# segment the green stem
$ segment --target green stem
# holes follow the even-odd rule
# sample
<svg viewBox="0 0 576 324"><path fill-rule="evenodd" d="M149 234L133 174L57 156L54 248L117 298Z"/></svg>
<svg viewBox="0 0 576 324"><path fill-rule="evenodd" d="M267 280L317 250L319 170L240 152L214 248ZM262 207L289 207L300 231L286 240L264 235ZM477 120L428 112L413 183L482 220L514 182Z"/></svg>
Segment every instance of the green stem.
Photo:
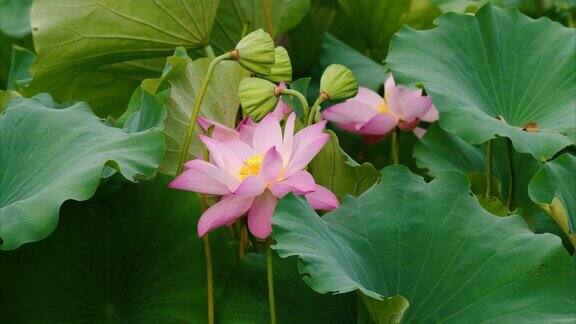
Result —
<svg viewBox="0 0 576 324"><path fill-rule="evenodd" d="M312 124L314 120L314 117L316 113L319 109L321 103L325 101L327 99L322 95L320 95L316 100L313 105L309 112L307 117L305 121L306 121L306 125L308 126Z"/></svg>
<svg viewBox="0 0 576 324"><path fill-rule="evenodd" d="M514 167L514 151L512 143L510 139L507 139L507 149L508 159L509 177L509 181L507 201L507 206L509 210L511 210L513 205L515 188L515 179L516 177Z"/></svg>
<svg viewBox="0 0 576 324"><path fill-rule="evenodd" d="M487 142L486 147L487 151L486 160L486 193L485 197L487 198L490 197L491 193L492 178L493 170L493 140L491 139Z"/></svg>
<svg viewBox="0 0 576 324"><path fill-rule="evenodd" d="M272 21L271 9L271 5L270 0L263 0L263 7L266 24L266 28L272 39L274 40L275 38Z"/></svg>
<svg viewBox="0 0 576 324"><path fill-rule="evenodd" d="M213 49L210 44L209 44L205 46L204 49L206 53L207 57L211 58L215 58L215 54L213 50Z"/></svg>
<svg viewBox="0 0 576 324"><path fill-rule="evenodd" d="M208 324L214 324L214 298L213 281L213 277L212 260L211 253L210 242L208 234L207 234L202 237L204 244L206 267L207 290Z"/></svg>
<svg viewBox="0 0 576 324"><path fill-rule="evenodd" d="M391 134L391 163L395 165L399 163L398 143L398 129L396 128L395 127Z"/></svg>
<svg viewBox="0 0 576 324"><path fill-rule="evenodd" d="M302 106L303 112L303 116L308 116L309 112L309 108L308 103L305 97L298 91L290 89L281 89L280 94L290 95L296 97L300 102Z"/></svg>
<svg viewBox="0 0 576 324"><path fill-rule="evenodd" d="M193 107L191 116L185 137L184 143L179 159L178 165L177 174L181 173L183 169L183 165L188 155L189 148L192 138L193 133L197 120L203 98L206 92L207 88L215 67L220 61L232 58L232 53L225 53L215 58L210 64L207 71L200 88L196 96Z"/></svg>
<svg viewBox="0 0 576 324"><path fill-rule="evenodd" d="M204 244L204 248L206 265L207 302L208 322L210 324L214 324L214 300L213 277L213 272L210 242L208 234L205 234L202 238ZM200 210L203 214L208 208L208 206L205 194L200 194ZM203 159L208 162L209 159L209 152L206 148L203 153ZM207 129L207 135L211 136L213 129L213 125Z"/></svg>
<svg viewBox="0 0 576 324"><path fill-rule="evenodd" d="M276 317L275 302L274 287L273 272L273 268L272 251L270 247L270 242L268 241L266 245L267 263L267 271L268 293L269 300L270 320L271 324L276 324Z"/></svg>

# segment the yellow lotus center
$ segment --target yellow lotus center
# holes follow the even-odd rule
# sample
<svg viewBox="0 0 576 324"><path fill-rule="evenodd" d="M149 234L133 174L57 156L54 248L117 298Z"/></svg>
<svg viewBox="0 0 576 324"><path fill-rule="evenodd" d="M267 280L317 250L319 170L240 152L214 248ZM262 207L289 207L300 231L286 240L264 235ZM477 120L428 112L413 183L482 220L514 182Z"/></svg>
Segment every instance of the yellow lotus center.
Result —
<svg viewBox="0 0 576 324"><path fill-rule="evenodd" d="M384 100L378 105L378 109L380 113L384 114L389 112L389 109L386 100Z"/></svg>
<svg viewBox="0 0 576 324"><path fill-rule="evenodd" d="M258 175L260 172L262 165L264 156L261 154L254 154L244 161L243 164L238 173L240 180L243 180L249 176Z"/></svg>

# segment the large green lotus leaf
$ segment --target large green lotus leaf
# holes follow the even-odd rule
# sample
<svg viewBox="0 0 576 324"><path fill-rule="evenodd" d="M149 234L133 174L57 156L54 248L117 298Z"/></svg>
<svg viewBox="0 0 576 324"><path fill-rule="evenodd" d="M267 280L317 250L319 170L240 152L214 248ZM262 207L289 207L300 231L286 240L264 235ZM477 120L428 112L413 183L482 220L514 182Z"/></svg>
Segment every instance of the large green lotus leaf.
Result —
<svg viewBox="0 0 576 324"><path fill-rule="evenodd" d="M296 258L282 259L274 257L273 262L277 320L281 323L323 323L330 324L355 322L357 317L355 296L351 294L333 296L325 294L321 295L312 290L301 279ZM231 275L223 294L220 316L221 323L269 323L270 319L269 314L266 259L264 254L251 253L244 256L238 267Z"/></svg>
<svg viewBox="0 0 576 324"><path fill-rule="evenodd" d="M517 151L531 154L537 159L543 161L552 156L561 149L574 143L576 136L576 109L576 87L572 86L576 80L576 76L573 72L576 59L576 30L566 28L547 19L534 20L521 14L514 8L503 10L487 5L479 10L475 16L448 13L438 20L439 27L429 31L416 31L406 28L399 32L392 41L392 49L387 59L398 83L413 85L422 83L431 97L440 113L440 125L446 130L473 144L479 144L497 136L510 137Z"/></svg>
<svg viewBox="0 0 576 324"><path fill-rule="evenodd" d="M556 235L531 233L520 216L497 217L483 210L475 198L469 194L470 182L461 172L444 172L429 184L403 166L394 166L384 169L381 182L359 197L345 200L339 209L320 217L300 198L290 196L280 202L273 217L274 229L273 236L278 242L274 247L282 257L298 255L304 264L300 272L307 275L304 279L315 291L341 293L356 290L377 299L385 297L402 296L408 300L409 306L404 315L403 323L431 323L446 322L461 323L490 321L502 323L535 322L556 322L573 320L576 291L574 265Z"/></svg>
<svg viewBox="0 0 576 324"><path fill-rule="evenodd" d="M39 240L49 235L57 225L60 205L67 199L85 200L91 197L98 186L104 166L112 167L117 170L128 180L135 181L151 176L161 160L164 149L164 140L161 130L155 128L139 132L128 133L121 129L108 126L93 114L89 106L84 103L79 103L67 108L56 109L47 107L35 99L14 99L6 110L0 117L0 150L2 158L0 162L1 175L0 180L0 236L3 240L1 249L14 249L25 243Z"/></svg>
<svg viewBox="0 0 576 324"><path fill-rule="evenodd" d="M176 174L177 166L195 99L210 62L209 58L203 58L192 61L187 58L179 58L189 61L186 65L177 64L176 71L172 71L172 76L165 81L171 85L171 91L167 103L168 112L164 131L166 135L166 152L159 171L168 174ZM239 81L250 74L235 61L223 61L216 66L202 103L200 115L234 129L239 105L238 90ZM188 159L192 159L204 150L199 140L193 140L190 147ZM194 138L197 138L199 126L195 128Z"/></svg>
<svg viewBox="0 0 576 324"><path fill-rule="evenodd" d="M308 11L310 6L310 0L227 0L221 0L215 20L213 31L211 37L211 44L218 52L225 52L233 49L239 40L245 35L251 31L261 28L268 32L275 38L286 32L296 26L304 17ZM271 26L269 26L264 9L266 1L270 4L270 16Z"/></svg>
<svg viewBox="0 0 576 324"><path fill-rule="evenodd" d="M87 202L68 202L63 205L60 225L49 238L32 245L27 245L15 251L3 251L0 255L0 301L1 305L0 322L9 323L207 323L204 251L202 241L197 237L196 228L199 212L198 197L192 193L167 189L167 178L157 179L143 184L131 184L115 190L107 186ZM214 268L217 308L225 281L236 259L225 238L226 231L218 230L210 234Z"/></svg>
<svg viewBox="0 0 576 324"><path fill-rule="evenodd" d="M155 77L161 74L165 59L147 59L124 62L111 64L94 69L85 73L81 79L75 80L78 83L70 84L64 99L67 102L76 102L78 98L84 101L88 102L98 116L105 118L109 116L116 118L124 112L130 100L130 95L137 87L141 85L142 80ZM30 88L24 89L24 94L29 94L34 93Z"/></svg>
<svg viewBox="0 0 576 324"><path fill-rule="evenodd" d="M107 96L121 96L115 89L121 88L126 103L130 93L139 85L140 80L153 76L149 62L140 60L166 57L178 46L194 48L208 44L213 22L219 1L186 0L180 1L166 0L144 1L78 0L40 0L32 2L31 21L36 52L39 57L32 69L34 79L28 90L31 94L43 91L54 93L58 101L84 100L95 106L95 102L90 101L90 89L98 88L98 92L105 92ZM97 104L98 108L105 108L106 104ZM164 60L158 60L160 68ZM119 116L121 112L114 112L115 116ZM102 116L109 112L98 113Z"/></svg>
<svg viewBox="0 0 576 324"><path fill-rule="evenodd" d="M429 175L436 177L443 171L455 170L466 174L472 179L481 172L486 172L486 150L485 145L473 145L443 130L437 125L432 125L428 130L425 136L414 146L414 157L419 168L426 169ZM530 222L535 221L535 232L547 232L562 235L560 230L541 209L530 198L528 194L528 185L536 173L541 169L542 165L529 154L514 152L513 157L515 176L515 182L512 209L520 208L523 216ZM509 169L507 159L507 144L502 138L494 141L494 175L502 185L502 196L507 199L509 190ZM485 173L481 176L485 177Z"/></svg>
<svg viewBox="0 0 576 324"><path fill-rule="evenodd" d="M125 112L116 122L116 126L121 127L129 132L137 132L152 128L158 128L162 129L164 125L164 121L166 117L166 107L163 96L164 92L157 94L152 94L141 87L138 87L133 94L129 103L128 107Z"/></svg>
<svg viewBox="0 0 576 324"><path fill-rule="evenodd" d="M339 199L343 199L347 195L358 196L376 183L380 175L378 171L369 163L358 164L343 151L338 141L338 137L333 132L329 131L330 135L330 139L310 164L309 170L313 175L317 184L324 186L333 192Z"/></svg>
<svg viewBox="0 0 576 324"><path fill-rule="evenodd" d="M534 176L528 187L529 197L536 203L549 213L569 237L576 248L576 158L567 152L556 159L546 163L542 169Z"/></svg>

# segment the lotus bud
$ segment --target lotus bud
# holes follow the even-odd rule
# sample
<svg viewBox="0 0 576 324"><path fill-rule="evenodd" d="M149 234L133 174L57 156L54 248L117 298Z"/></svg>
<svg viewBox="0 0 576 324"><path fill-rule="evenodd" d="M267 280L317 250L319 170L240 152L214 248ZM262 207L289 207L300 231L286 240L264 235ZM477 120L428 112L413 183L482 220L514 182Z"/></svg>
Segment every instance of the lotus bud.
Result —
<svg viewBox="0 0 576 324"><path fill-rule="evenodd" d="M321 78L320 85L320 97L324 96L323 100L332 100L336 101L343 100L356 96L358 89L358 82L351 70L342 65L336 64L332 64L326 68Z"/></svg>
<svg viewBox="0 0 576 324"><path fill-rule="evenodd" d="M258 78L246 78L241 80L238 89L240 102L245 116L250 116L253 120L258 121L275 108L279 100L280 93L277 85L267 80Z"/></svg>
<svg viewBox="0 0 576 324"><path fill-rule="evenodd" d="M259 29L243 37L236 46L230 53L233 59L237 61L245 68L259 75L270 75L272 65L274 64L275 57L274 43L270 35L261 29Z"/></svg>
<svg viewBox="0 0 576 324"><path fill-rule="evenodd" d="M289 55L285 48L281 46L275 47L275 61L271 68L271 73L267 76L264 77L271 81L279 83L280 82L284 82L288 83L292 81L292 69Z"/></svg>

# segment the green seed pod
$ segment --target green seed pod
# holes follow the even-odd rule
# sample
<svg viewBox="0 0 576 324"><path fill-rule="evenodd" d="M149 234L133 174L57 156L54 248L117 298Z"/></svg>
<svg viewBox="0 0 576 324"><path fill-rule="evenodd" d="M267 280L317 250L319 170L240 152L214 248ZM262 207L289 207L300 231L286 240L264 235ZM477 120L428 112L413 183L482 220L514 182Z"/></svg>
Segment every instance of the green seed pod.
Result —
<svg viewBox="0 0 576 324"><path fill-rule="evenodd" d="M267 76L264 77L269 80L277 83L282 82L290 83L292 80L292 68L290 58L288 53L284 47L279 46L275 48L275 61L271 68L271 73Z"/></svg>
<svg viewBox="0 0 576 324"><path fill-rule="evenodd" d="M324 99L335 100L342 100L354 97L358 91L358 82L354 74L349 69L342 65L336 64L332 64L326 68L321 78L320 85L320 94L328 97Z"/></svg>
<svg viewBox="0 0 576 324"><path fill-rule="evenodd" d="M274 63L274 43L270 35L261 29L259 29L243 37L231 52L233 59L238 61L243 67L259 75L269 75L271 71L271 68Z"/></svg>
<svg viewBox="0 0 576 324"><path fill-rule="evenodd" d="M276 89L277 85L265 79L255 78L250 77L242 80L241 81L238 88L240 102L245 116L250 116L253 120L258 121L275 108L279 100Z"/></svg>

